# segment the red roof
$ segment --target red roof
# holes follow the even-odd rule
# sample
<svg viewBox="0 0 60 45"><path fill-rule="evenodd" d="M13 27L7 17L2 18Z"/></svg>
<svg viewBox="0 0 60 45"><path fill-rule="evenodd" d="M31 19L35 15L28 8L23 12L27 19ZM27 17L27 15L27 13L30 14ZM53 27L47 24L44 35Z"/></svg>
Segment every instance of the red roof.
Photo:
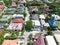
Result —
<svg viewBox="0 0 60 45"><path fill-rule="evenodd" d="M3 9L4 7L4 5L0 5L0 9Z"/></svg>
<svg viewBox="0 0 60 45"><path fill-rule="evenodd" d="M12 21L14 23L23 23L23 19L21 18L13 18Z"/></svg>
<svg viewBox="0 0 60 45"><path fill-rule="evenodd" d="M30 9L37 8L39 7L37 6L30 6Z"/></svg>
<svg viewBox="0 0 60 45"><path fill-rule="evenodd" d="M12 6L16 6L16 4L14 0L12 3Z"/></svg>
<svg viewBox="0 0 60 45"><path fill-rule="evenodd" d="M33 42L33 45L45 45L43 36L37 35L36 35Z"/></svg>
<svg viewBox="0 0 60 45"><path fill-rule="evenodd" d="M18 45L17 42L18 44L18 39L14 40L4 40L2 44L3 45Z"/></svg>

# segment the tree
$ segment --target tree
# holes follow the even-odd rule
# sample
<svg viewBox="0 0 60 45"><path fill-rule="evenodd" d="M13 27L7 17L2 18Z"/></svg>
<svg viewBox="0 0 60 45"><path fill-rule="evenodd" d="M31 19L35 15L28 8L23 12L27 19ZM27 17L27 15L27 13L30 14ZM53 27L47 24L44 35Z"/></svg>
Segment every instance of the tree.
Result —
<svg viewBox="0 0 60 45"><path fill-rule="evenodd" d="M30 34L29 37L30 40L32 40L32 34Z"/></svg>
<svg viewBox="0 0 60 45"><path fill-rule="evenodd" d="M49 22L48 21L50 18L50 16L48 16L45 18L45 22Z"/></svg>
<svg viewBox="0 0 60 45"><path fill-rule="evenodd" d="M21 35L23 35L25 31L25 27L24 25L22 31Z"/></svg>
<svg viewBox="0 0 60 45"><path fill-rule="evenodd" d="M24 17L28 14L24 12L23 15L24 13Z"/></svg>
<svg viewBox="0 0 60 45"><path fill-rule="evenodd" d="M17 31L12 31L14 30L10 31L10 33L11 35L6 37L5 39L11 39L12 40L18 38L19 32Z"/></svg>
<svg viewBox="0 0 60 45"><path fill-rule="evenodd" d="M4 36L7 31L5 28L1 31L3 32L0 34L0 43L1 45L4 39Z"/></svg>
<svg viewBox="0 0 60 45"><path fill-rule="evenodd" d="M11 0L3 0L6 6L10 6L12 2Z"/></svg>
<svg viewBox="0 0 60 45"><path fill-rule="evenodd" d="M53 32L52 31L48 31L47 34L49 35L53 35Z"/></svg>
<svg viewBox="0 0 60 45"><path fill-rule="evenodd" d="M29 42L29 45L33 45L31 39Z"/></svg>
<svg viewBox="0 0 60 45"><path fill-rule="evenodd" d="M34 29L34 27L31 20L27 21L25 26L27 30L28 28L30 31L33 27Z"/></svg>

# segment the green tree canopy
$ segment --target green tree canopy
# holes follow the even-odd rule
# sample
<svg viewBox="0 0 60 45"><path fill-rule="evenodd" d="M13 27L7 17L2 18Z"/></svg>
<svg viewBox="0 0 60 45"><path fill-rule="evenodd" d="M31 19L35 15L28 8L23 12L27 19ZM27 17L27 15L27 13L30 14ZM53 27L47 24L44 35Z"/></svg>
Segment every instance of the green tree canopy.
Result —
<svg viewBox="0 0 60 45"><path fill-rule="evenodd" d="M7 6L11 5L12 1L10 0L3 0L6 6Z"/></svg>
<svg viewBox="0 0 60 45"><path fill-rule="evenodd" d="M31 20L27 21L25 26L27 30L28 28L30 31L33 27L34 29L34 27Z"/></svg>

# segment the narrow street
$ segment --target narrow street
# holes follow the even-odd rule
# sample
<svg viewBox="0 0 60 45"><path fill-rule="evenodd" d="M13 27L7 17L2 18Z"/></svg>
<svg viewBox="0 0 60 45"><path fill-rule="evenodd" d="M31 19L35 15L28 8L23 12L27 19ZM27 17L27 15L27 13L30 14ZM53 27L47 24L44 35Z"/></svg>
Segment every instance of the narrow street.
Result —
<svg viewBox="0 0 60 45"><path fill-rule="evenodd" d="M24 37L25 38L24 41L24 45L27 45L28 43L28 36L32 33L28 32L25 32Z"/></svg>
<svg viewBox="0 0 60 45"><path fill-rule="evenodd" d="M26 6L26 10L27 16L25 18L25 22L29 20L29 17L30 15L27 7Z"/></svg>

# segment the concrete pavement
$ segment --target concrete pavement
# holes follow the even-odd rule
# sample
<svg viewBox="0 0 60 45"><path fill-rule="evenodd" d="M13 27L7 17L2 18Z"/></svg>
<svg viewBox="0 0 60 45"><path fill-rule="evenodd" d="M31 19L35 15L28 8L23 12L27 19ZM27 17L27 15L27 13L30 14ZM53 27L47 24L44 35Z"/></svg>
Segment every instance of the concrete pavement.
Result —
<svg viewBox="0 0 60 45"><path fill-rule="evenodd" d="M25 18L25 22L29 20L29 16L30 16L27 6L26 9L27 10L25 10L27 14L27 16Z"/></svg>

